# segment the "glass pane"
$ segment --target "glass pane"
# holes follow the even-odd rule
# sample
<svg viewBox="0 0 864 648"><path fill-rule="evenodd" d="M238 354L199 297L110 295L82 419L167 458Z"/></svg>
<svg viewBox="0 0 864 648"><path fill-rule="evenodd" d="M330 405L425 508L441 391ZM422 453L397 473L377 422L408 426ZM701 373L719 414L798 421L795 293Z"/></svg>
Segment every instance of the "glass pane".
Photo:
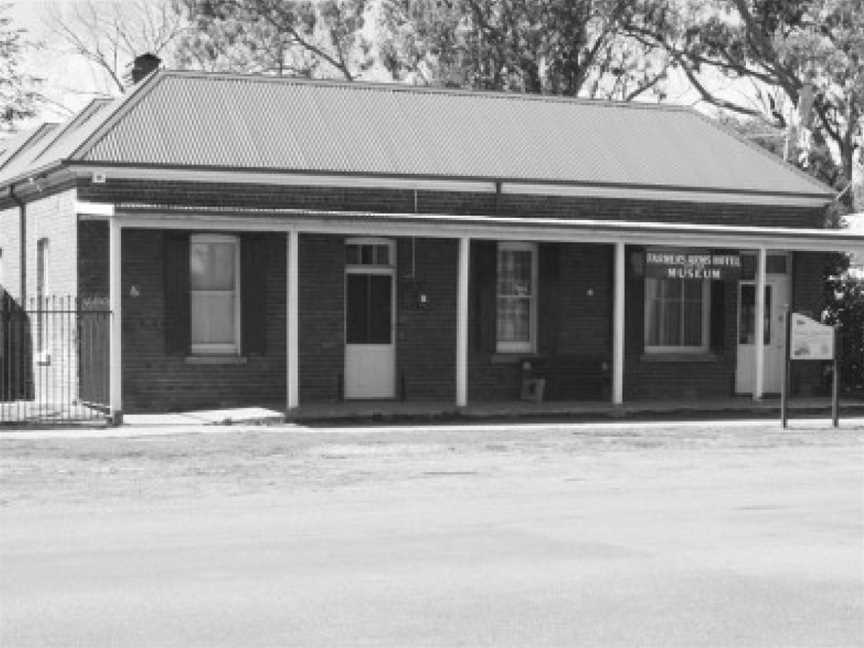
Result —
<svg viewBox="0 0 864 648"><path fill-rule="evenodd" d="M369 284L369 310L368 343L373 344L389 344L391 340L392 312L392 278L387 275L372 275L368 276Z"/></svg>
<svg viewBox="0 0 864 648"><path fill-rule="evenodd" d="M392 277L385 275L348 274L346 278L347 283L346 292L347 299L346 308L346 342L350 344L388 344L392 342Z"/></svg>
<svg viewBox="0 0 864 648"><path fill-rule="evenodd" d="M191 340L193 344L235 344L235 326L234 297L233 293L209 292L191 292Z"/></svg>
<svg viewBox="0 0 864 648"><path fill-rule="evenodd" d="M367 328L368 320L368 303L366 299L367 289L367 275L349 274L346 277L346 296L347 300L346 307L346 343L353 344L365 342L368 336Z"/></svg>
<svg viewBox="0 0 864 648"><path fill-rule="evenodd" d="M739 312L739 344L754 344L755 338L754 332L755 312L755 287L752 285L742 285L740 289L741 293Z"/></svg>
<svg viewBox="0 0 864 648"><path fill-rule="evenodd" d="M376 245L376 263L380 265L390 265L389 253L390 247L387 245Z"/></svg>
<svg viewBox="0 0 864 648"><path fill-rule="evenodd" d="M499 297L497 303L497 340L501 342L530 342L530 297Z"/></svg>
<svg viewBox="0 0 864 648"><path fill-rule="evenodd" d="M499 295L514 295L523 296L530 295L532 286L531 275L531 267L532 253L528 250L506 250L499 250L498 261L498 271L497 290Z"/></svg>
<svg viewBox="0 0 864 648"><path fill-rule="evenodd" d="M358 245L352 245L346 245L346 264L355 265L360 263L360 249Z"/></svg>
<svg viewBox="0 0 864 648"><path fill-rule="evenodd" d="M683 342L684 346L701 346L703 341L702 339L703 323L703 309L701 300L697 301L689 301L684 304L684 328L683 332L684 336Z"/></svg>
<svg viewBox="0 0 864 648"><path fill-rule="evenodd" d="M361 251L361 263L365 265L369 265L374 264L374 246L370 245L360 245Z"/></svg>
<svg viewBox="0 0 864 648"><path fill-rule="evenodd" d="M755 285L741 285L741 302L739 310L739 344L745 344L750 345L755 344L755 333L754 329L756 313L755 302ZM763 325L764 344L771 344L772 287L766 284L765 289L765 311Z"/></svg>
<svg viewBox="0 0 864 648"><path fill-rule="evenodd" d="M199 243L193 242L190 246L190 281L192 290L233 290L235 273L235 243Z"/></svg>

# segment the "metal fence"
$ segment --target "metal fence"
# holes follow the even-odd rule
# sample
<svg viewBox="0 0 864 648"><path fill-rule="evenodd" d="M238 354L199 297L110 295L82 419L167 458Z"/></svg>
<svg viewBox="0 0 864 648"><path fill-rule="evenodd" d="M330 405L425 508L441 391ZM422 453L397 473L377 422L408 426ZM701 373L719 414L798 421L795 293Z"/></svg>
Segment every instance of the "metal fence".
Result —
<svg viewBox="0 0 864 648"><path fill-rule="evenodd" d="M102 300L83 301L73 297L47 297L29 300L24 308L5 294L0 299L0 425L19 426L34 424L106 421L108 409L109 331L111 314Z"/></svg>

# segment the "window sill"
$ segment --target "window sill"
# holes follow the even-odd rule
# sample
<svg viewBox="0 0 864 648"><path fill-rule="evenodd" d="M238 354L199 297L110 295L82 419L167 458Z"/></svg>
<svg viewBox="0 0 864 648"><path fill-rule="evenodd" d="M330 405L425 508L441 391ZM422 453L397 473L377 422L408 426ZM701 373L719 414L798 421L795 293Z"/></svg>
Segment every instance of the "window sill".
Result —
<svg viewBox="0 0 864 648"><path fill-rule="evenodd" d="M641 361L649 363L653 362L662 363L685 363L689 362L696 363L709 363L721 361L721 357L712 352L698 353L643 353L640 358Z"/></svg>
<svg viewBox="0 0 864 648"><path fill-rule="evenodd" d="M185 363L192 365L243 365L247 364L247 358L244 356L228 355L190 355L185 358Z"/></svg>

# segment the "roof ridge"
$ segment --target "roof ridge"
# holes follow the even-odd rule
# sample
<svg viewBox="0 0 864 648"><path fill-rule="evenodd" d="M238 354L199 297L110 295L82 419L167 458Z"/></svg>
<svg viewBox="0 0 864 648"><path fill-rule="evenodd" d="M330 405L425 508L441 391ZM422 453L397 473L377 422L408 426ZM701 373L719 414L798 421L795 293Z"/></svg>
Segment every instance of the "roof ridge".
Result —
<svg viewBox="0 0 864 648"><path fill-rule="evenodd" d="M480 90L435 86L421 86L403 83L372 81L352 81L337 79L312 79L301 77L268 75L248 73L218 72L174 69L160 70L165 76L207 79L208 80L234 80L258 83L274 83L337 87L360 90L373 90L425 94L480 97L492 99L517 100L588 105L601 107L677 111L690 111L689 107L681 104L640 102L636 101L629 102L615 100L497 90Z"/></svg>

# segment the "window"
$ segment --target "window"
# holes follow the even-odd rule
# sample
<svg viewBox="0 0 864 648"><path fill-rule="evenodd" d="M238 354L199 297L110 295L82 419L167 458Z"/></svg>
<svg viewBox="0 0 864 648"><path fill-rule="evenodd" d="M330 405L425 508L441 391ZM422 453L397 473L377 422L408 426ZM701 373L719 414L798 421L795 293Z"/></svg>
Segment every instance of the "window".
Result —
<svg viewBox="0 0 864 648"><path fill-rule="evenodd" d="M204 234L190 236L190 296L191 352L199 354L238 354L240 349L240 289L239 240L235 236Z"/></svg>
<svg viewBox="0 0 864 648"><path fill-rule="evenodd" d="M37 350L40 354L45 351L46 345L47 314L45 312L47 308L46 299L47 295L46 276L46 267L47 261L49 240L46 238L41 238L37 240L36 257L36 305L37 311L36 326Z"/></svg>
<svg viewBox="0 0 864 648"><path fill-rule="evenodd" d="M645 353L694 353L707 352L709 345L710 307L710 283L706 280L645 278Z"/></svg>
<svg viewBox="0 0 864 648"><path fill-rule="evenodd" d="M518 242L502 242L498 244L497 267L496 310L497 314L496 335L496 347L498 352L507 353L530 353L536 351L537 261L537 252L535 244Z"/></svg>

